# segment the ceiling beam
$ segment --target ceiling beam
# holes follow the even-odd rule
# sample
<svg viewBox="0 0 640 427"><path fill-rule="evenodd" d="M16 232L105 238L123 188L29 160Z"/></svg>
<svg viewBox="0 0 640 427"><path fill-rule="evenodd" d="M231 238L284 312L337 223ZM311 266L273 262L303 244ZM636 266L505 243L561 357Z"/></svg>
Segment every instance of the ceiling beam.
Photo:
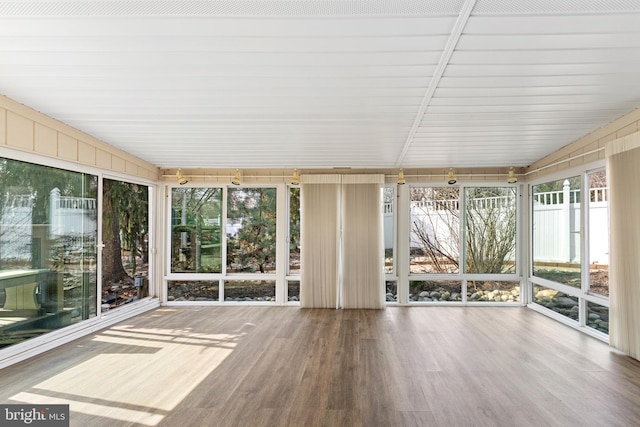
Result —
<svg viewBox="0 0 640 427"><path fill-rule="evenodd" d="M429 84L406 140L395 164L396 167L401 167L405 157L412 143L415 134L432 99L447 66L476 3L476 0L466 0L451 32Z"/></svg>

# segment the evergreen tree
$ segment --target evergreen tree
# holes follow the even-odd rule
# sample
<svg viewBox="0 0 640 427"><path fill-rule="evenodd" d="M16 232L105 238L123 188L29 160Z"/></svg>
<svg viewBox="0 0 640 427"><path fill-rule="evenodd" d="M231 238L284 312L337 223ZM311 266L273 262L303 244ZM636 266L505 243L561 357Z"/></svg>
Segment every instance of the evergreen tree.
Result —
<svg viewBox="0 0 640 427"><path fill-rule="evenodd" d="M103 183L103 241L104 245L103 254L103 284L112 283L124 280L131 282L132 278L127 274L122 262L122 254L123 244L131 252L132 276L136 273L138 255L145 259L147 256L148 250L145 237L148 232L148 187L140 185L105 179Z"/></svg>
<svg viewBox="0 0 640 427"><path fill-rule="evenodd" d="M289 231L289 239L290 253L295 253L299 254L300 250L300 187L295 188L291 188L290 191L289 202L290 200L289 209L290 220Z"/></svg>
<svg viewBox="0 0 640 427"><path fill-rule="evenodd" d="M228 225L239 228L237 232L229 236L227 243L227 265L231 270L244 271L258 271L263 273L275 263L276 245L276 188L242 188L240 189L230 189L228 199Z"/></svg>

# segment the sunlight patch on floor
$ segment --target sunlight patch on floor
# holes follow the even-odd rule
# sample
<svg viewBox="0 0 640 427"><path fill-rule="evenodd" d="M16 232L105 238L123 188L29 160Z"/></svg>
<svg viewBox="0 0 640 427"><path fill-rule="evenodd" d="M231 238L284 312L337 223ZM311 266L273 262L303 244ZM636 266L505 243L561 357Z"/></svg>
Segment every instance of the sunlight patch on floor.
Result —
<svg viewBox="0 0 640 427"><path fill-rule="evenodd" d="M162 414L154 414L143 411L115 407L76 400L62 399L33 393L21 392L11 398L12 400L35 405L44 405L59 404L70 405L70 411L80 413L122 421L133 422L149 426L155 426L166 416Z"/></svg>
<svg viewBox="0 0 640 427"><path fill-rule="evenodd" d="M106 344L105 349L91 359L70 368L34 386L31 390L12 396L11 400L28 403L57 403L70 404L70 411L121 420L132 420L147 425L155 425L180 403L231 354L243 334L205 334L163 329L141 330L132 328L125 331L110 329L95 336L92 342ZM103 371L105 366L114 368L108 377L97 377L94 372ZM69 396L71 400L49 397L50 394ZM113 401L114 407L108 404Z"/></svg>

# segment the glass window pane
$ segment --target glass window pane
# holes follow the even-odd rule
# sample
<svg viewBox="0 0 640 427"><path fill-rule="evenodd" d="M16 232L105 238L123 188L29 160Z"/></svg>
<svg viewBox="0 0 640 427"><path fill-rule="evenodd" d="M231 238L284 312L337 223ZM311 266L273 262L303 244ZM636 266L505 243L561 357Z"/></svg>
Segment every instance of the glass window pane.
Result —
<svg viewBox="0 0 640 427"><path fill-rule="evenodd" d="M147 186L106 179L103 179L103 239L104 247L102 253L102 310L111 309L139 299L148 296L148 272L149 252L148 237L149 229L148 214L149 190Z"/></svg>
<svg viewBox="0 0 640 427"><path fill-rule="evenodd" d="M172 188L172 209L171 256L171 271L183 273L221 273L222 261L221 249L222 233L222 208L222 188Z"/></svg>
<svg viewBox="0 0 640 427"><path fill-rule="evenodd" d="M516 243L516 189L512 187L471 187L465 189L465 248L466 252L465 269L466 273L483 273L487 274L506 273L515 273L516 269L515 261Z"/></svg>
<svg viewBox="0 0 640 427"><path fill-rule="evenodd" d="M98 181L96 176L7 159L0 158L0 309L0 347L4 347L97 315L97 287L97 195Z"/></svg>
<svg viewBox="0 0 640 427"><path fill-rule="evenodd" d="M514 281L494 281L479 280L475 281L467 281L467 302L516 302L520 301L520 282Z"/></svg>
<svg viewBox="0 0 640 427"><path fill-rule="evenodd" d="M396 281L387 281L385 282L386 290L386 301L389 302L397 302L398 300L397 283Z"/></svg>
<svg viewBox="0 0 640 427"><path fill-rule="evenodd" d="M581 287L580 234L581 224L580 217L580 176L554 181L533 186L533 237L532 241L533 251L533 275L560 283L579 288Z"/></svg>
<svg viewBox="0 0 640 427"><path fill-rule="evenodd" d="M609 334L609 308L605 306L600 305L587 301L587 326L597 330L606 334Z"/></svg>
<svg viewBox="0 0 640 427"><path fill-rule="evenodd" d="M287 300L290 302L298 302L300 297L300 281L288 281L287 284Z"/></svg>
<svg viewBox="0 0 640 427"><path fill-rule="evenodd" d="M228 190L227 233L227 272L258 272L262 273L275 271L276 245L276 188L234 188Z"/></svg>
<svg viewBox="0 0 640 427"><path fill-rule="evenodd" d="M219 281L215 280L216 281L168 281L168 301L218 301L219 297Z"/></svg>
<svg viewBox="0 0 640 427"><path fill-rule="evenodd" d="M588 231L589 245L589 256L590 276L589 291L593 293L605 296L609 296L609 233L607 180L605 171L599 171L588 175L589 191L588 205L589 207L589 227Z"/></svg>
<svg viewBox="0 0 640 427"><path fill-rule="evenodd" d="M459 187L411 187L410 192L410 225L411 229L410 246L410 273L459 273Z"/></svg>
<svg viewBox="0 0 640 427"><path fill-rule="evenodd" d="M394 230L395 218L394 211L395 189L392 187L385 187L382 189L383 193L383 207L382 205L383 213L384 241L384 272L387 274L394 274L394 246L395 239Z"/></svg>
<svg viewBox="0 0 640 427"><path fill-rule="evenodd" d="M574 296L568 295L559 291L534 284L533 288L534 302L573 320L578 321L579 315L579 311L578 298Z"/></svg>
<svg viewBox="0 0 640 427"><path fill-rule="evenodd" d="M300 274L300 194L300 187L291 187L289 190L289 274Z"/></svg>
<svg viewBox="0 0 640 427"><path fill-rule="evenodd" d="M458 281L436 280L432 281L429 280L425 281L410 281L410 291L409 300L412 301L426 302L443 301L451 301L458 302L462 301L462 283Z"/></svg>
<svg viewBox="0 0 640 427"><path fill-rule="evenodd" d="M237 302L248 301L264 301L275 302L275 280L232 280L224 282L224 289L225 301L233 301Z"/></svg>

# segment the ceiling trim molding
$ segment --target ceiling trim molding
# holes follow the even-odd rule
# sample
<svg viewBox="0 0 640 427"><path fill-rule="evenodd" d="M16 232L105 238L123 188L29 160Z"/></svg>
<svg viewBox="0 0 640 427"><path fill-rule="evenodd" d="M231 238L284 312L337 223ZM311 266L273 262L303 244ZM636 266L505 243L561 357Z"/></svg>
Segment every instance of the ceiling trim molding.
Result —
<svg viewBox="0 0 640 427"><path fill-rule="evenodd" d="M477 0L466 0L456 21L434 72L432 76L427 89L406 140L395 165L397 167L401 166L408 151L412 143L417 130L430 103L454 51L475 6Z"/></svg>

